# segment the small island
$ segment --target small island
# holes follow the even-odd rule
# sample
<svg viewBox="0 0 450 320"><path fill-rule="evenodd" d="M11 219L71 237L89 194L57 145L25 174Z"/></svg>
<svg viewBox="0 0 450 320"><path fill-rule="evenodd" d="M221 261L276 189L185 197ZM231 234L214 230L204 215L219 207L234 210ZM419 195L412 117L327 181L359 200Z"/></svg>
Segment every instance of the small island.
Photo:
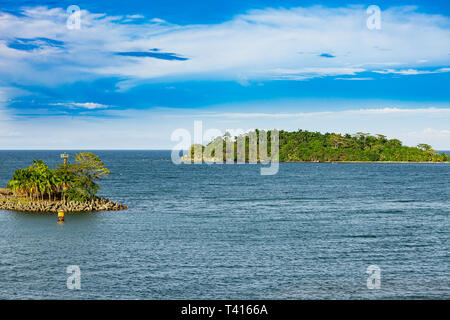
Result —
<svg viewBox="0 0 450 320"><path fill-rule="evenodd" d="M74 163L67 163L68 154L63 155L64 163L59 165L55 169L51 169L41 160L33 160L33 164L28 168L16 170L6 188L0 189L0 210L8 210L30 212L81 212L100 211L123 210L128 208L124 205L96 196L100 188L97 182L108 176L110 173L98 156L90 152L81 152L74 155Z"/></svg>
<svg viewBox="0 0 450 320"><path fill-rule="evenodd" d="M375 135L359 132L353 135L349 134L324 133L300 130L293 132L280 130L278 134L279 138L278 161L283 162L409 162L413 163L450 162L450 156L445 153L439 153L427 144L419 144L415 147L404 146L399 139L388 139L385 135L379 134ZM196 144L192 145L189 153L181 158L182 162L224 162L226 158L238 161L237 151L241 143L241 149L245 156L245 162L249 162L250 145L253 145L256 161L261 162L259 146L261 133L267 136L267 157L271 157L271 131L264 131L256 129L245 134L233 137L228 133L211 141L205 146ZM216 154L217 149L223 147L221 156Z"/></svg>

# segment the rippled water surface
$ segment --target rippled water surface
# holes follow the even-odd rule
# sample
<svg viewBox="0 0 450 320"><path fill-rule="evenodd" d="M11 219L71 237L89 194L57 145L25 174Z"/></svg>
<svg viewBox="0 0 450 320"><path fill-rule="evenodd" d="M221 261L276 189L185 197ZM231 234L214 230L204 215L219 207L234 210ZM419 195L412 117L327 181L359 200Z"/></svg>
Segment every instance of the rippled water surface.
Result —
<svg viewBox="0 0 450 320"><path fill-rule="evenodd" d="M449 214L450 210L450 164L357 164L281 163L278 175L261 177L258 165L173 165L168 151L98 151L112 173L109 179L102 183L102 195L129 205L129 211L67 214L65 225L57 225L55 214L34 214L0 211L0 298L163 299L271 299L428 298L450 298ZM0 151L0 186L5 185L16 168L28 166L33 159L43 159L52 166L60 160L58 151ZM82 290L67 290L67 265L80 265ZM381 290L368 290L366 268L373 263L381 268Z"/></svg>

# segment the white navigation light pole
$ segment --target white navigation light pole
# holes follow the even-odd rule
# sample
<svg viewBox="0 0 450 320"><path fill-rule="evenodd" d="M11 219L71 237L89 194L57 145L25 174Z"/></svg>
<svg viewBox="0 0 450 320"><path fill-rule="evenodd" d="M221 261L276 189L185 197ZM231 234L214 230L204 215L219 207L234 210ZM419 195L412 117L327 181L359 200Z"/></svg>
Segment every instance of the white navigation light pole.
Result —
<svg viewBox="0 0 450 320"><path fill-rule="evenodd" d="M64 153L60 155L64 162L64 165L67 165L67 159L69 158L69 154L65 153Z"/></svg>
<svg viewBox="0 0 450 320"><path fill-rule="evenodd" d="M64 223L65 220L64 215L65 213L63 209L59 209L58 212L58 223ZM59 156L63 159L63 164L65 168L67 165L67 159L69 158L69 154L65 153L64 153ZM67 188L66 189L66 184L63 184L63 189L62 194L63 192L63 195ZM65 201L65 195L64 197L64 203Z"/></svg>

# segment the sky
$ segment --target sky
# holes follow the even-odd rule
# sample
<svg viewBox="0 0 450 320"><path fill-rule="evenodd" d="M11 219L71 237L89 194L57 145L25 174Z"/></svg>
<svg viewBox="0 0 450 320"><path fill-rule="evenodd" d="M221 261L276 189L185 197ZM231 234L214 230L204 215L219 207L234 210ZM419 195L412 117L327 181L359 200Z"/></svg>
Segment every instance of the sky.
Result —
<svg viewBox="0 0 450 320"><path fill-rule="evenodd" d="M201 120L204 131L215 128L218 132L258 129L305 130L344 133L366 132L396 138L411 146L426 142L439 150L450 150L450 3L443 1L289 1L279 0L181 1L177 0L157 1L26 1L0 0L0 149L170 149L177 145L171 138L174 131L181 128L190 131L194 141L194 123ZM371 9L374 5L380 9L379 16ZM78 14L70 6L75 4L81 10Z"/></svg>

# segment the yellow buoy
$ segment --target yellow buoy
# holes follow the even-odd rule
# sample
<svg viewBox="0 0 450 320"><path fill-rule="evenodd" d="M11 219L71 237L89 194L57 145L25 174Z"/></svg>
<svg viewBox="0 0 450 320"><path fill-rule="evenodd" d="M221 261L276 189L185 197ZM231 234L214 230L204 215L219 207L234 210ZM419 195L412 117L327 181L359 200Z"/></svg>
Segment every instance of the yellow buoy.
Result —
<svg viewBox="0 0 450 320"><path fill-rule="evenodd" d="M64 211L60 210L59 212L58 210L58 222L64 222Z"/></svg>

